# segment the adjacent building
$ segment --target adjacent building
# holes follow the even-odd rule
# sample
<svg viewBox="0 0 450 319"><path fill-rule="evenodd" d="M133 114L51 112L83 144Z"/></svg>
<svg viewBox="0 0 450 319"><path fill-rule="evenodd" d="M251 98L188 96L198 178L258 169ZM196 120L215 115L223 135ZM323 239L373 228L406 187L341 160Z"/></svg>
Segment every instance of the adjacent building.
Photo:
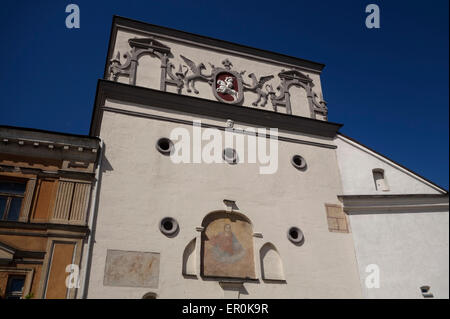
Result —
<svg viewBox="0 0 450 319"><path fill-rule="evenodd" d="M70 273L76 276L81 261L83 246L87 241L90 232L87 223L88 210L91 194L91 188L95 179L94 175L99 147L99 140L94 137L48 132L39 130L0 126L0 298L75 298L78 282L69 277Z"/></svg>

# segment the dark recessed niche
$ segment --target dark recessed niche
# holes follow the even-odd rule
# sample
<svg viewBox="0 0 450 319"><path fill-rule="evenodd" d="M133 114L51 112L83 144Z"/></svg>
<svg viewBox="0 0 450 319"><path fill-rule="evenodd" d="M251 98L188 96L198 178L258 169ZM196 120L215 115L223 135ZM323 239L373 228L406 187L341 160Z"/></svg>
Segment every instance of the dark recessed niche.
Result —
<svg viewBox="0 0 450 319"><path fill-rule="evenodd" d="M305 160L302 156L298 155L294 155L291 159L291 162L294 167L300 170L305 170L307 165Z"/></svg>
<svg viewBox="0 0 450 319"><path fill-rule="evenodd" d="M157 142L156 144L156 148L161 154L166 155L170 155L172 152L174 148L174 144L173 143L170 139L166 138L160 138Z"/></svg>
<svg viewBox="0 0 450 319"><path fill-rule="evenodd" d="M159 227L161 232L165 235L169 237L172 237L177 235L179 228L178 222L173 218L171 217L164 217L160 222L160 223Z"/></svg>
<svg viewBox="0 0 450 319"><path fill-rule="evenodd" d="M223 151L222 157L224 160L225 161L230 164L236 164L238 161L238 156L236 150L232 148L225 148Z"/></svg>
<svg viewBox="0 0 450 319"><path fill-rule="evenodd" d="M290 227L287 233L287 238L293 243L297 245L301 244L302 243L304 238L303 233L298 227Z"/></svg>
<svg viewBox="0 0 450 319"><path fill-rule="evenodd" d="M426 285L427 286L422 286L421 285L420 290L424 298L433 298L434 296L430 291L430 286Z"/></svg>

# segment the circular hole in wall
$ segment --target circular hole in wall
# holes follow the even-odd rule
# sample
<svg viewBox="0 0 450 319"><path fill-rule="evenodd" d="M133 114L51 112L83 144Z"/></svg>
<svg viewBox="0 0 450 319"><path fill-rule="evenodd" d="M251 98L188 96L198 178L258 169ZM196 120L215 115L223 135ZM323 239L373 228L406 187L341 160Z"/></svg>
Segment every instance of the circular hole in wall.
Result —
<svg viewBox="0 0 450 319"><path fill-rule="evenodd" d="M288 239L293 243L297 245L302 243L302 242L304 238L302 231L297 227L290 227L287 234Z"/></svg>
<svg viewBox="0 0 450 319"><path fill-rule="evenodd" d="M223 152L222 156L225 161L230 164L236 164L238 160L238 158L236 150L232 148L225 148Z"/></svg>
<svg viewBox="0 0 450 319"><path fill-rule="evenodd" d="M160 222L160 223L159 227L161 232L165 235L170 237L175 236L178 232L179 228L178 223L174 218L170 217L164 217Z"/></svg>
<svg viewBox="0 0 450 319"><path fill-rule="evenodd" d="M297 239L299 236L298 232L296 231L298 230L293 229L291 230L290 231L290 235L293 239Z"/></svg>
<svg viewBox="0 0 450 319"><path fill-rule="evenodd" d="M153 292L149 292L145 294L144 294L142 298L143 299L157 299L157 294Z"/></svg>
<svg viewBox="0 0 450 319"><path fill-rule="evenodd" d="M291 158L291 162L294 167L300 170L302 170L306 169L306 162L304 158L302 156L298 155L295 155Z"/></svg>
<svg viewBox="0 0 450 319"><path fill-rule="evenodd" d="M166 138L161 138L157 141L156 145L156 149L161 153L165 155L170 155L173 150L174 146L173 142L170 139Z"/></svg>
<svg viewBox="0 0 450 319"><path fill-rule="evenodd" d="M171 231L173 228L173 224L171 220L168 220L164 222L163 227L166 231Z"/></svg>

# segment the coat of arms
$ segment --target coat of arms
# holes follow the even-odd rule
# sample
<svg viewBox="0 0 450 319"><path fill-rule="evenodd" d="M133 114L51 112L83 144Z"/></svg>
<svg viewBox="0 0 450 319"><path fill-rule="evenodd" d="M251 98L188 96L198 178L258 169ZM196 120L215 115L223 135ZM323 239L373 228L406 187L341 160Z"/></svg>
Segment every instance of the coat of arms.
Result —
<svg viewBox="0 0 450 319"><path fill-rule="evenodd" d="M212 73L215 85L213 85L213 92L215 96L219 101L232 104L238 104L242 101L243 97L243 84L241 74L238 73L229 69L215 68ZM223 61L226 62L227 60Z"/></svg>
<svg viewBox="0 0 450 319"><path fill-rule="evenodd" d="M181 55L181 58L184 60L191 70L193 74L189 75L184 78L188 92L194 91L198 95L198 91L195 87L195 81L200 80L206 81L211 85L215 98L222 102L232 104L240 104L243 100L244 96L243 92L244 88L242 77L242 75L245 71L239 73L235 71L231 70L232 65L228 58L221 63L225 66L222 68L211 65L212 69L211 74L207 75L202 73L204 69L206 69L205 65L201 63L197 66L194 62Z"/></svg>

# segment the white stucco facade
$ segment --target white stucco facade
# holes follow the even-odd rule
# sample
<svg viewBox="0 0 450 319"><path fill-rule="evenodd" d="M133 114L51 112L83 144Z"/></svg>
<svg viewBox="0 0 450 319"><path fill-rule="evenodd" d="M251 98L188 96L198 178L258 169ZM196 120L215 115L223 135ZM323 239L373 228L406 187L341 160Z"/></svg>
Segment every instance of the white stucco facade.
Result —
<svg viewBox="0 0 450 319"><path fill-rule="evenodd" d="M449 239L448 194L437 186L386 158L346 137L340 136L336 139L338 161L343 185L343 195L340 197L350 221L361 280L363 298L423 298L420 287L429 285L434 298L449 298ZM383 169L390 190L376 190L372 172L376 168ZM366 284L368 277L374 274L373 265L377 267L379 278L379 286L375 287Z"/></svg>
<svg viewBox="0 0 450 319"><path fill-rule="evenodd" d="M400 194L443 194L442 189L414 173L402 167L383 156L342 135L338 135L335 141L338 148L337 154L339 167L342 178L343 190L343 194L348 195L378 195L383 194L387 195ZM387 191L377 190L374 183L373 172L374 169L383 169L388 189Z"/></svg>
<svg viewBox="0 0 450 319"><path fill-rule="evenodd" d="M419 288L427 284L436 298L448 298L448 193L440 187L339 133L340 124L329 122L320 82L321 64L132 21L120 17L114 19L105 78L99 82L90 134L100 137L103 144L94 201L91 206L92 245L86 245L84 251L83 298L141 298L150 292L160 298L423 298ZM223 276L205 275L207 215L225 213L230 222L239 217L251 227L250 240L244 239L253 259L239 275L230 276L221 260L214 271L223 272ZM208 129L214 130L215 137L223 140L231 127L244 144L231 146L237 151L237 163L205 163L192 143ZM258 138L267 153L276 154L269 163L251 162L251 133L261 128L278 130L276 143L263 133ZM180 140L175 132L188 132L190 163L175 163ZM380 288L366 287L366 266L376 264L380 272ZM175 148L165 154L155 146L162 137ZM163 230L166 217L178 226L177 231L169 234ZM261 168L269 165L277 163L269 175L261 173ZM233 250L244 237L241 229L233 241ZM235 81L224 89L221 74ZM303 239L296 242L290 233L293 228ZM249 85L251 72L259 80L257 85ZM196 69L202 62L206 68L199 74ZM219 84L227 93L219 96ZM201 150L211 138L203 138ZM303 160L295 163L296 154ZM226 145L218 149L221 155ZM201 126L192 126L200 120ZM253 105L259 96L262 100Z"/></svg>
<svg viewBox="0 0 450 319"><path fill-rule="evenodd" d="M159 138L170 134L179 124L105 111L102 122L101 137L105 144L103 172L91 272L88 293L88 298L140 298L151 289L162 298L224 298L224 292L219 281L201 277L198 269L195 279L182 277L183 251L191 240L198 237L199 233L196 229L208 213L226 208L223 203L224 198L235 200L240 213L244 214L251 220L254 232L263 235L254 239L255 268L258 280L244 283L246 292L240 293L240 298L359 298L361 295L351 234L329 233L325 211L325 203L339 204L336 194L342 192L336 159L335 149L284 142L279 143L279 165L276 174L261 175L257 164L240 163L236 165L222 164L173 164L169 158L157 152L154 145ZM159 287L155 289L143 288L109 287L103 285L105 264L107 249L117 249L125 251L148 251L161 253L159 281ZM266 243L274 244L281 257L285 281L276 283L264 281L261 276L259 249ZM173 238L167 238L158 229L159 221L166 216L173 216L181 226L179 234ZM292 226L300 227L306 239L302 246L293 245L286 237L286 232ZM305 172L298 171L290 164L290 156L299 153L311 164ZM142 106L107 101L106 106L129 110L136 109L149 114L158 112ZM280 131L280 136L287 136L301 140L319 141L332 146L332 141ZM203 118L203 124L214 124L225 126L224 121ZM177 114L175 117L192 120L196 118L186 114ZM191 131L193 126L184 125L183 127ZM195 259L200 259L198 246Z"/></svg>

